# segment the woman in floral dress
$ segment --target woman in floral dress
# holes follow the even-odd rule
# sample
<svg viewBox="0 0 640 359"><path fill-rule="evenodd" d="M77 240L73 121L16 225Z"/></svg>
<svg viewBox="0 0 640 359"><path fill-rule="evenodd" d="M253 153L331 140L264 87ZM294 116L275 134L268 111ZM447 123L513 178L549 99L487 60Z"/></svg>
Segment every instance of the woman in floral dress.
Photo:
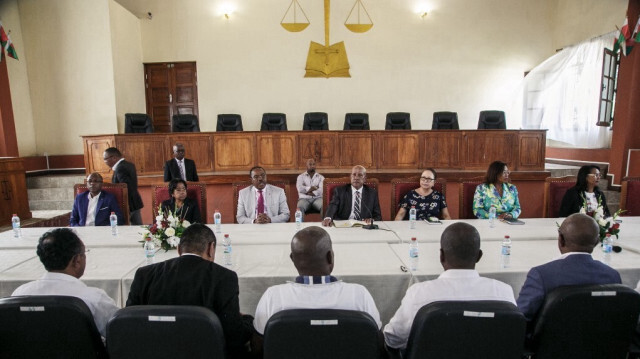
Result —
<svg viewBox="0 0 640 359"><path fill-rule="evenodd" d="M430 168L422 172L420 179L420 187L411 191L405 195L399 204L399 208L395 220L408 220L410 207L415 206L417 214L417 220L425 220L430 217L436 217L440 219L451 219L447 207L446 201L443 194L433 189L437 175L434 169Z"/></svg>
<svg viewBox="0 0 640 359"><path fill-rule="evenodd" d="M497 218L501 219L518 218L521 213L521 209L518 196L518 192L515 186L509 183L509 178L510 172L505 162L495 161L489 165L485 179L485 182L477 186L474 194L473 205L473 212L477 219L488 219L490 209L493 205L496 209Z"/></svg>

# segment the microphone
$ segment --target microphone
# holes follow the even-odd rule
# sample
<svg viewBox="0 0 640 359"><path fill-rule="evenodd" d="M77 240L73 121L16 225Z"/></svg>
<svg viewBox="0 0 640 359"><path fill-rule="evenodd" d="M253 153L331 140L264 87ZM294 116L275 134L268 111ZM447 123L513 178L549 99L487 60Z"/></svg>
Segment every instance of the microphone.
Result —
<svg viewBox="0 0 640 359"><path fill-rule="evenodd" d="M374 220L372 210L365 204L363 200L361 200L361 204L364 208L368 210L371 216L371 223L366 225L363 225L362 228L365 229L371 230L375 229L379 229L378 225L374 224Z"/></svg>

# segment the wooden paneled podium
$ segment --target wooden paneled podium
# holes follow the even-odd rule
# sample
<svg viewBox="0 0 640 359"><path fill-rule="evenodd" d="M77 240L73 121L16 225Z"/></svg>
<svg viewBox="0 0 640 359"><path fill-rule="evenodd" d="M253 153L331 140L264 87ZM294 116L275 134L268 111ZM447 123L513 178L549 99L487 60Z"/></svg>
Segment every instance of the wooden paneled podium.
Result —
<svg viewBox="0 0 640 359"><path fill-rule="evenodd" d="M12 214L16 214L23 220L32 218L32 214L29 208L26 180L23 160L19 158L0 158L0 225L5 225L11 223Z"/></svg>

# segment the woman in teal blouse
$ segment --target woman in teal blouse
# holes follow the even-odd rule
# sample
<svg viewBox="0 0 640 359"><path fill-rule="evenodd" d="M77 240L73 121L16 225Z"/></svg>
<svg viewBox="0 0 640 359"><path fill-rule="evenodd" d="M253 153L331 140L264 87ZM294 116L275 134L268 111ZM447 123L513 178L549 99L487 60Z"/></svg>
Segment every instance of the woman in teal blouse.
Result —
<svg viewBox="0 0 640 359"><path fill-rule="evenodd" d="M491 206L495 206L498 219L518 218L521 212L517 189L515 186L509 183L509 171L506 163L499 161L495 161L489 165L485 179L485 183L478 185L475 192L473 202L473 212L476 217L480 219L488 219Z"/></svg>

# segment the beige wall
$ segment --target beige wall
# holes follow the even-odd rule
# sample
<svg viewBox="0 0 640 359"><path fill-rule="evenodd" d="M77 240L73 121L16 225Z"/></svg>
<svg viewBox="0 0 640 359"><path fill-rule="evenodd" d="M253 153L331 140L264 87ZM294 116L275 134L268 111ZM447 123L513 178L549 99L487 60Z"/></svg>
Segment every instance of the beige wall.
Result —
<svg viewBox="0 0 640 359"><path fill-rule="evenodd" d="M553 38L554 48L559 49L567 46L576 44L585 40L616 30L616 26L621 27L624 20L629 1L623 0L554 0L554 21ZM635 24L630 24L631 28Z"/></svg>

